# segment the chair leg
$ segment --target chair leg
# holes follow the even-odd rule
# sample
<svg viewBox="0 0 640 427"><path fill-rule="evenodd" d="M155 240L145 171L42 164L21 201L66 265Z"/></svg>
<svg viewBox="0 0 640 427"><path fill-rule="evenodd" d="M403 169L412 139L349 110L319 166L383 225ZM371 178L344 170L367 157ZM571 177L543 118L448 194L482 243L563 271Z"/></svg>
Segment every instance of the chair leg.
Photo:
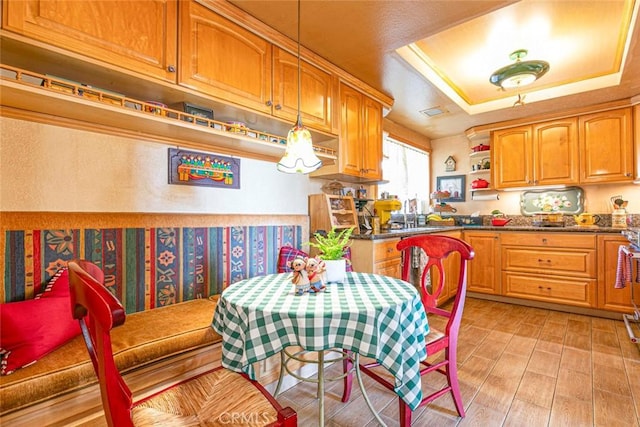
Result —
<svg viewBox="0 0 640 427"><path fill-rule="evenodd" d="M346 374L343 380L344 385L343 390L342 402L346 402L349 400L352 388L353 382L353 362L351 357L346 357L343 360L343 373ZM352 351L344 350L347 355L348 356L351 356Z"/></svg>
<svg viewBox="0 0 640 427"><path fill-rule="evenodd" d="M449 362L447 366L447 378L448 382L451 387L451 391L455 406L457 410L460 417L465 418L465 412L463 404L459 385L457 367L457 355L455 349L447 349Z"/></svg>
<svg viewBox="0 0 640 427"><path fill-rule="evenodd" d="M412 411L408 405L400 398L398 398L399 406L399 418L401 427L410 427L412 420Z"/></svg>
<svg viewBox="0 0 640 427"><path fill-rule="evenodd" d="M283 383L284 375L285 377L286 365L286 360L285 349L283 348L280 353L281 359L280 368L280 372L277 385L273 395L275 397L277 397L280 392L281 387Z"/></svg>

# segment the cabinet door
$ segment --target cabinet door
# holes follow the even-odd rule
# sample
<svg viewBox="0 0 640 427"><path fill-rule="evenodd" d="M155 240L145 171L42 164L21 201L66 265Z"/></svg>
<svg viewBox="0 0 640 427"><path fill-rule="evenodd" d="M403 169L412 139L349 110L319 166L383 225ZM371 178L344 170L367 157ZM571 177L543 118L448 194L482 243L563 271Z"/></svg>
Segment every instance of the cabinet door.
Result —
<svg viewBox="0 0 640 427"><path fill-rule="evenodd" d="M533 126L533 153L534 185L567 184L577 184L579 180L579 159L577 118L569 119L544 123Z"/></svg>
<svg viewBox="0 0 640 427"><path fill-rule="evenodd" d="M464 231L464 240L472 246L475 254L474 259L468 263L467 288L469 291L500 295L500 259L498 234L489 232L470 232Z"/></svg>
<svg viewBox="0 0 640 427"><path fill-rule="evenodd" d="M614 288L616 277L618 254L618 249L620 245L627 245L628 241L623 237L615 235L601 235L597 237L598 253L598 285L597 306L602 309L614 311L631 313L633 308L631 302L631 289L629 286L619 289ZM638 292L640 292L640 285L635 285Z"/></svg>
<svg viewBox="0 0 640 427"><path fill-rule="evenodd" d="M392 259L375 263L374 268L374 273L377 274L396 278L401 279L401 258Z"/></svg>
<svg viewBox="0 0 640 427"><path fill-rule="evenodd" d="M363 106L363 95L359 92L341 83L340 89L341 111L339 154L340 155L339 162L343 173L355 176L360 176L362 167L362 160L363 116L362 112Z"/></svg>
<svg viewBox="0 0 640 427"><path fill-rule="evenodd" d="M530 126L525 126L516 128L502 130L493 132L492 148L494 175L494 187L499 189L506 188L528 186L533 185L532 154L532 130Z"/></svg>
<svg viewBox="0 0 640 427"><path fill-rule="evenodd" d="M620 182L633 181L633 148L631 107L617 110L609 111L582 116L579 119L580 156L582 165L580 182L585 183Z"/></svg>
<svg viewBox="0 0 640 427"><path fill-rule="evenodd" d="M382 179L382 174L381 164L382 158L382 107L379 103L367 97L364 97L364 122L362 150L362 176L371 179Z"/></svg>
<svg viewBox="0 0 640 427"><path fill-rule="evenodd" d="M332 84L332 75L302 60L300 77L301 83L301 110L302 120L305 125L314 128L331 132L332 128L331 112ZM273 115L294 122L297 116L298 104L298 60L295 55L274 46L273 51Z"/></svg>
<svg viewBox="0 0 640 427"><path fill-rule="evenodd" d="M146 1L124 0L116 1L36 0L26 1L5 1L2 25L4 29L99 60L143 74L172 82L176 82L175 71L169 71L169 67L175 70L177 50L177 2L173 0L152 0Z"/></svg>
<svg viewBox="0 0 640 427"><path fill-rule="evenodd" d="M222 100L271 114L272 47L270 43L238 25L215 13L194 1L180 1L180 51L179 84L204 92Z"/></svg>

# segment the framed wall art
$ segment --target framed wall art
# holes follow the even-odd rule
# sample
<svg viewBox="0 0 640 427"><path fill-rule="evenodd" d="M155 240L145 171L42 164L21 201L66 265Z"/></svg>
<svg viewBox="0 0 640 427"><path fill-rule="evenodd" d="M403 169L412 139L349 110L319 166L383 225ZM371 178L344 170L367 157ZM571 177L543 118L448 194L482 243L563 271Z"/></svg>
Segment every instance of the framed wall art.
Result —
<svg viewBox="0 0 640 427"><path fill-rule="evenodd" d="M240 189L240 159L215 154L205 153L179 149L169 148L169 184L188 185L235 189Z"/></svg>
<svg viewBox="0 0 640 427"><path fill-rule="evenodd" d="M464 202L466 189L465 184L465 175L453 175L451 176L441 176L437 177L436 186L436 191L448 191L450 194L450 198L440 200L443 202Z"/></svg>

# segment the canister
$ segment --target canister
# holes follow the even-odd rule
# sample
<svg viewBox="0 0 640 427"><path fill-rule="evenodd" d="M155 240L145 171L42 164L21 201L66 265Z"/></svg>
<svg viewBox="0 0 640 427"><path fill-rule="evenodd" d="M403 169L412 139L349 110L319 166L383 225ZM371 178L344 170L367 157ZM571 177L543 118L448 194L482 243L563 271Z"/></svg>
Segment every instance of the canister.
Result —
<svg viewBox="0 0 640 427"><path fill-rule="evenodd" d="M615 228L625 228L627 227L627 223L626 221L627 217L626 210L623 208L619 209L614 209L612 215L612 227Z"/></svg>

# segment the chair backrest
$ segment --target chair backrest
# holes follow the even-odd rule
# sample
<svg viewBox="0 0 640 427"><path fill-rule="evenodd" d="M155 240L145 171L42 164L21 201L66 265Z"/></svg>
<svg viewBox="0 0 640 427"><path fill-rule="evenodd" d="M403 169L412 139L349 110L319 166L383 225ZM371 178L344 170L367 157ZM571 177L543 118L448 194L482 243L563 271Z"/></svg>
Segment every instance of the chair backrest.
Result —
<svg viewBox="0 0 640 427"><path fill-rule="evenodd" d="M116 366L113 356L110 333L112 328L123 324L126 318L125 311L122 305L108 290L103 284L103 274L99 267L88 261L76 260L68 263L71 307L73 317L79 320L84 339L100 385L101 396L106 419L110 426L132 426L131 414L132 400L132 393L122 378Z"/></svg>
<svg viewBox="0 0 640 427"><path fill-rule="evenodd" d="M466 295L467 275L467 264L474 256L473 248L465 242L454 237L431 234L426 234L408 237L402 240L397 244L397 249L403 253L402 279L411 282L412 256L412 248L422 249L428 258L420 279L420 289L422 302L427 312L447 317L449 318L446 334L449 335L451 328L458 328L461 318ZM457 292L450 312L437 307L438 299L445 285L446 271L443 261L453 254L458 254L459 264L457 271ZM454 267L449 266L450 272L455 272Z"/></svg>

